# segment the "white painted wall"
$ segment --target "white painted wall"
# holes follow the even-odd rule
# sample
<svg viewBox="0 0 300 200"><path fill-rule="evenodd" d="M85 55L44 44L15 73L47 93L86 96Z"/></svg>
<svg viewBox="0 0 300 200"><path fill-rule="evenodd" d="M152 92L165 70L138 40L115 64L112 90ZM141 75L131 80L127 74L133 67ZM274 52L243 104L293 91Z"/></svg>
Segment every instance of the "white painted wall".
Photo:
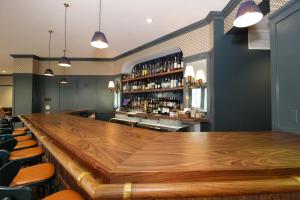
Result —
<svg viewBox="0 0 300 200"><path fill-rule="evenodd" d="M0 107L12 107L13 87L13 80L12 76L0 76Z"/></svg>
<svg viewBox="0 0 300 200"><path fill-rule="evenodd" d="M12 107L12 101L13 91L13 87L11 86L0 86L0 107Z"/></svg>

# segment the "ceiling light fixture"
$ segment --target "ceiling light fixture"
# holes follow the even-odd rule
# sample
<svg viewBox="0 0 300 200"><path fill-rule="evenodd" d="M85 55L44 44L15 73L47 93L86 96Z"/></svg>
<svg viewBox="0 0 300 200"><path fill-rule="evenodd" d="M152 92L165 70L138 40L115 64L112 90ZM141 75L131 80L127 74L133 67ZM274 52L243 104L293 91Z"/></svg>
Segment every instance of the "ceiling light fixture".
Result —
<svg viewBox="0 0 300 200"><path fill-rule="evenodd" d="M67 32L67 8L68 8L70 4L69 5L66 1L64 4L65 8L65 47L63 51L64 53L63 57L60 58L59 61L58 65L62 67L71 67L71 63L69 58L67 56L66 58L67 44L66 36Z"/></svg>
<svg viewBox="0 0 300 200"><path fill-rule="evenodd" d="M62 78L60 81L61 84L67 84L68 82L66 78Z"/></svg>
<svg viewBox="0 0 300 200"><path fill-rule="evenodd" d="M99 27L98 31L95 32L92 39L90 44L92 44L90 45L96 48L102 49L107 48L109 47L107 39L104 33L102 32L101 31L101 14L102 2L103 1L99 0L100 7L99 8Z"/></svg>
<svg viewBox="0 0 300 200"><path fill-rule="evenodd" d="M48 64L48 68L45 70L44 75L47 76L53 77L54 75L54 73L52 69L51 70L50 57L51 53L50 55L51 49L51 34L54 32L51 30L49 30L49 51Z"/></svg>
<svg viewBox="0 0 300 200"><path fill-rule="evenodd" d="M4 71L3 69L2 73L6 73L5 69Z"/></svg>
<svg viewBox="0 0 300 200"><path fill-rule="evenodd" d="M147 18L146 20L148 24L150 24L154 21L150 18Z"/></svg>
<svg viewBox="0 0 300 200"><path fill-rule="evenodd" d="M238 11L236 17L234 21L234 26L240 28L248 27L256 24L262 20L263 19L263 15L260 9L253 0L243 0L243 1L239 6Z"/></svg>

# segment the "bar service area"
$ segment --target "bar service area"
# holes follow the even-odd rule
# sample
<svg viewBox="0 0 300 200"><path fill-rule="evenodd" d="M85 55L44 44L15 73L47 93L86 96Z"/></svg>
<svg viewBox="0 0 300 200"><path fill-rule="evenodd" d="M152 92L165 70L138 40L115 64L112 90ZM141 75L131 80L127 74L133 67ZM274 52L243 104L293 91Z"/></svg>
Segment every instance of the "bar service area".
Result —
<svg viewBox="0 0 300 200"><path fill-rule="evenodd" d="M300 57L300 0L220 0L216 1L150 0L101 0L79 1L68 0L22 1L2 0L0 4L0 50L0 200L140 200L144 199L227 200L300 200L300 122L298 118L300 95L299 91Z"/></svg>

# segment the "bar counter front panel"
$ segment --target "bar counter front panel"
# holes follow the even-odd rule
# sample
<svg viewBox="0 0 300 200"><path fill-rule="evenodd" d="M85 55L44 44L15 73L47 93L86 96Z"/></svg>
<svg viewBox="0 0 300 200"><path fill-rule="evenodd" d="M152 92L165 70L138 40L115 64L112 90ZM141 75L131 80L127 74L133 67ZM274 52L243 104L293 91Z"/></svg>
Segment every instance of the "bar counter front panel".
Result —
<svg viewBox="0 0 300 200"><path fill-rule="evenodd" d="M84 118L66 113L57 114L36 114L20 116L25 125L29 127L41 143L62 165L87 193L91 199L179 199L196 197L200 198L213 197L238 199L250 195L252 199L266 199L263 195L272 195L281 199L300 199L300 185L298 176L300 172L300 136L295 134L279 132L213 132L165 133L118 124Z"/></svg>

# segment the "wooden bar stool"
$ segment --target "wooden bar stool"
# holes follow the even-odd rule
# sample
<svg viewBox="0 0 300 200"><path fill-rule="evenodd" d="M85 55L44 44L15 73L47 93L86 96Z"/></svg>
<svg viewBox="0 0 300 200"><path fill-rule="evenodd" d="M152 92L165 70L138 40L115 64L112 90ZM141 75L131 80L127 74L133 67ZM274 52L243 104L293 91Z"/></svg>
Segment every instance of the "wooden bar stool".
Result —
<svg viewBox="0 0 300 200"><path fill-rule="evenodd" d="M65 190L58 192L47 197L42 200L68 200L66 199L75 200L84 200L77 192L70 190Z"/></svg>
<svg viewBox="0 0 300 200"><path fill-rule="evenodd" d="M32 140L33 139L32 135L25 135L23 136L19 136L14 138L19 142L28 140Z"/></svg>
<svg viewBox="0 0 300 200"><path fill-rule="evenodd" d="M23 200L31 200L32 198L32 191L30 188L26 187L6 187L0 186L0 199L4 199ZM70 190L65 190L58 192L51 195L43 199L44 200L84 200L77 192Z"/></svg>
<svg viewBox="0 0 300 200"><path fill-rule="evenodd" d="M6 150L10 152L11 152L10 155L9 160L20 160L25 166L29 166L34 164L41 163L42 161L42 157L44 153L44 150L40 147L34 147L20 150L16 151L13 151L17 144L17 141L14 139L10 139L0 143L0 150Z"/></svg>
<svg viewBox="0 0 300 200"><path fill-rule="evenodd" d="M17 144L16 147L12 150L16 151L14 150L19 150L28 148L37 146L37 144L38 144L36 140L23 140L25 141L23 141L18 142L17 140ZM11 139L17 139L12 136L13 135L8 134L6 135L0 135L0 142L4 142Z"/></svg>
<svg viewBox="0 0 300 200"><path fill-rule="evenodd" d="M33 140L25 140L27 141L23 141L17 142L17 144L13 150L13 151L25 149L37 146L38 145L37 141Z"/></svg>
<svg viewBox="0 0 300 200"><path fill-rule="evenodd" d="M20 131L24 131L26 132L30 130L28 128L23 126L24 127L15 127L15 124L18 123L22 123L22 122L19 117L13 117L12 119L11 117L10 123L12 130L17 131L17 132Z"/></svg>
<svg viewBox="0 0 300 200"><path fill-rule="evenodd" d="M35 140L24 140L26 141L22 141L18 142L17 140L17 143L14 149L12 150L14 151L23 149L27 149L28 148L37 146L38 142ZM6 142L4 141L15 139L12 135L3 135L1 136L0 137L0 142Z"/></svg>
<svg viewBox="0 0 300 200"><path fill-rule="evenodd" d="M55 175L55 168L53 164L49 163L44 163L35 165L29 167L21 168L22 164L19 160L10 161L6 160L6 163L0 169L0 186L8 186L12 187L21 186L27 186L33 188L42 188L44 197L45 193L45 189L46 187L49 195L52 191L52 187L54 181ZM9 151L0 151L1 161L4 162L7 157L7 153L9 156Z"/></svg>
<svg viewBox="0 0 300 200"><path fill-rule="evenodd" d="M12 136L16 137L21 136L23 136L27 134L27 131L19 131L13 130L12 132Z"/></svg>

